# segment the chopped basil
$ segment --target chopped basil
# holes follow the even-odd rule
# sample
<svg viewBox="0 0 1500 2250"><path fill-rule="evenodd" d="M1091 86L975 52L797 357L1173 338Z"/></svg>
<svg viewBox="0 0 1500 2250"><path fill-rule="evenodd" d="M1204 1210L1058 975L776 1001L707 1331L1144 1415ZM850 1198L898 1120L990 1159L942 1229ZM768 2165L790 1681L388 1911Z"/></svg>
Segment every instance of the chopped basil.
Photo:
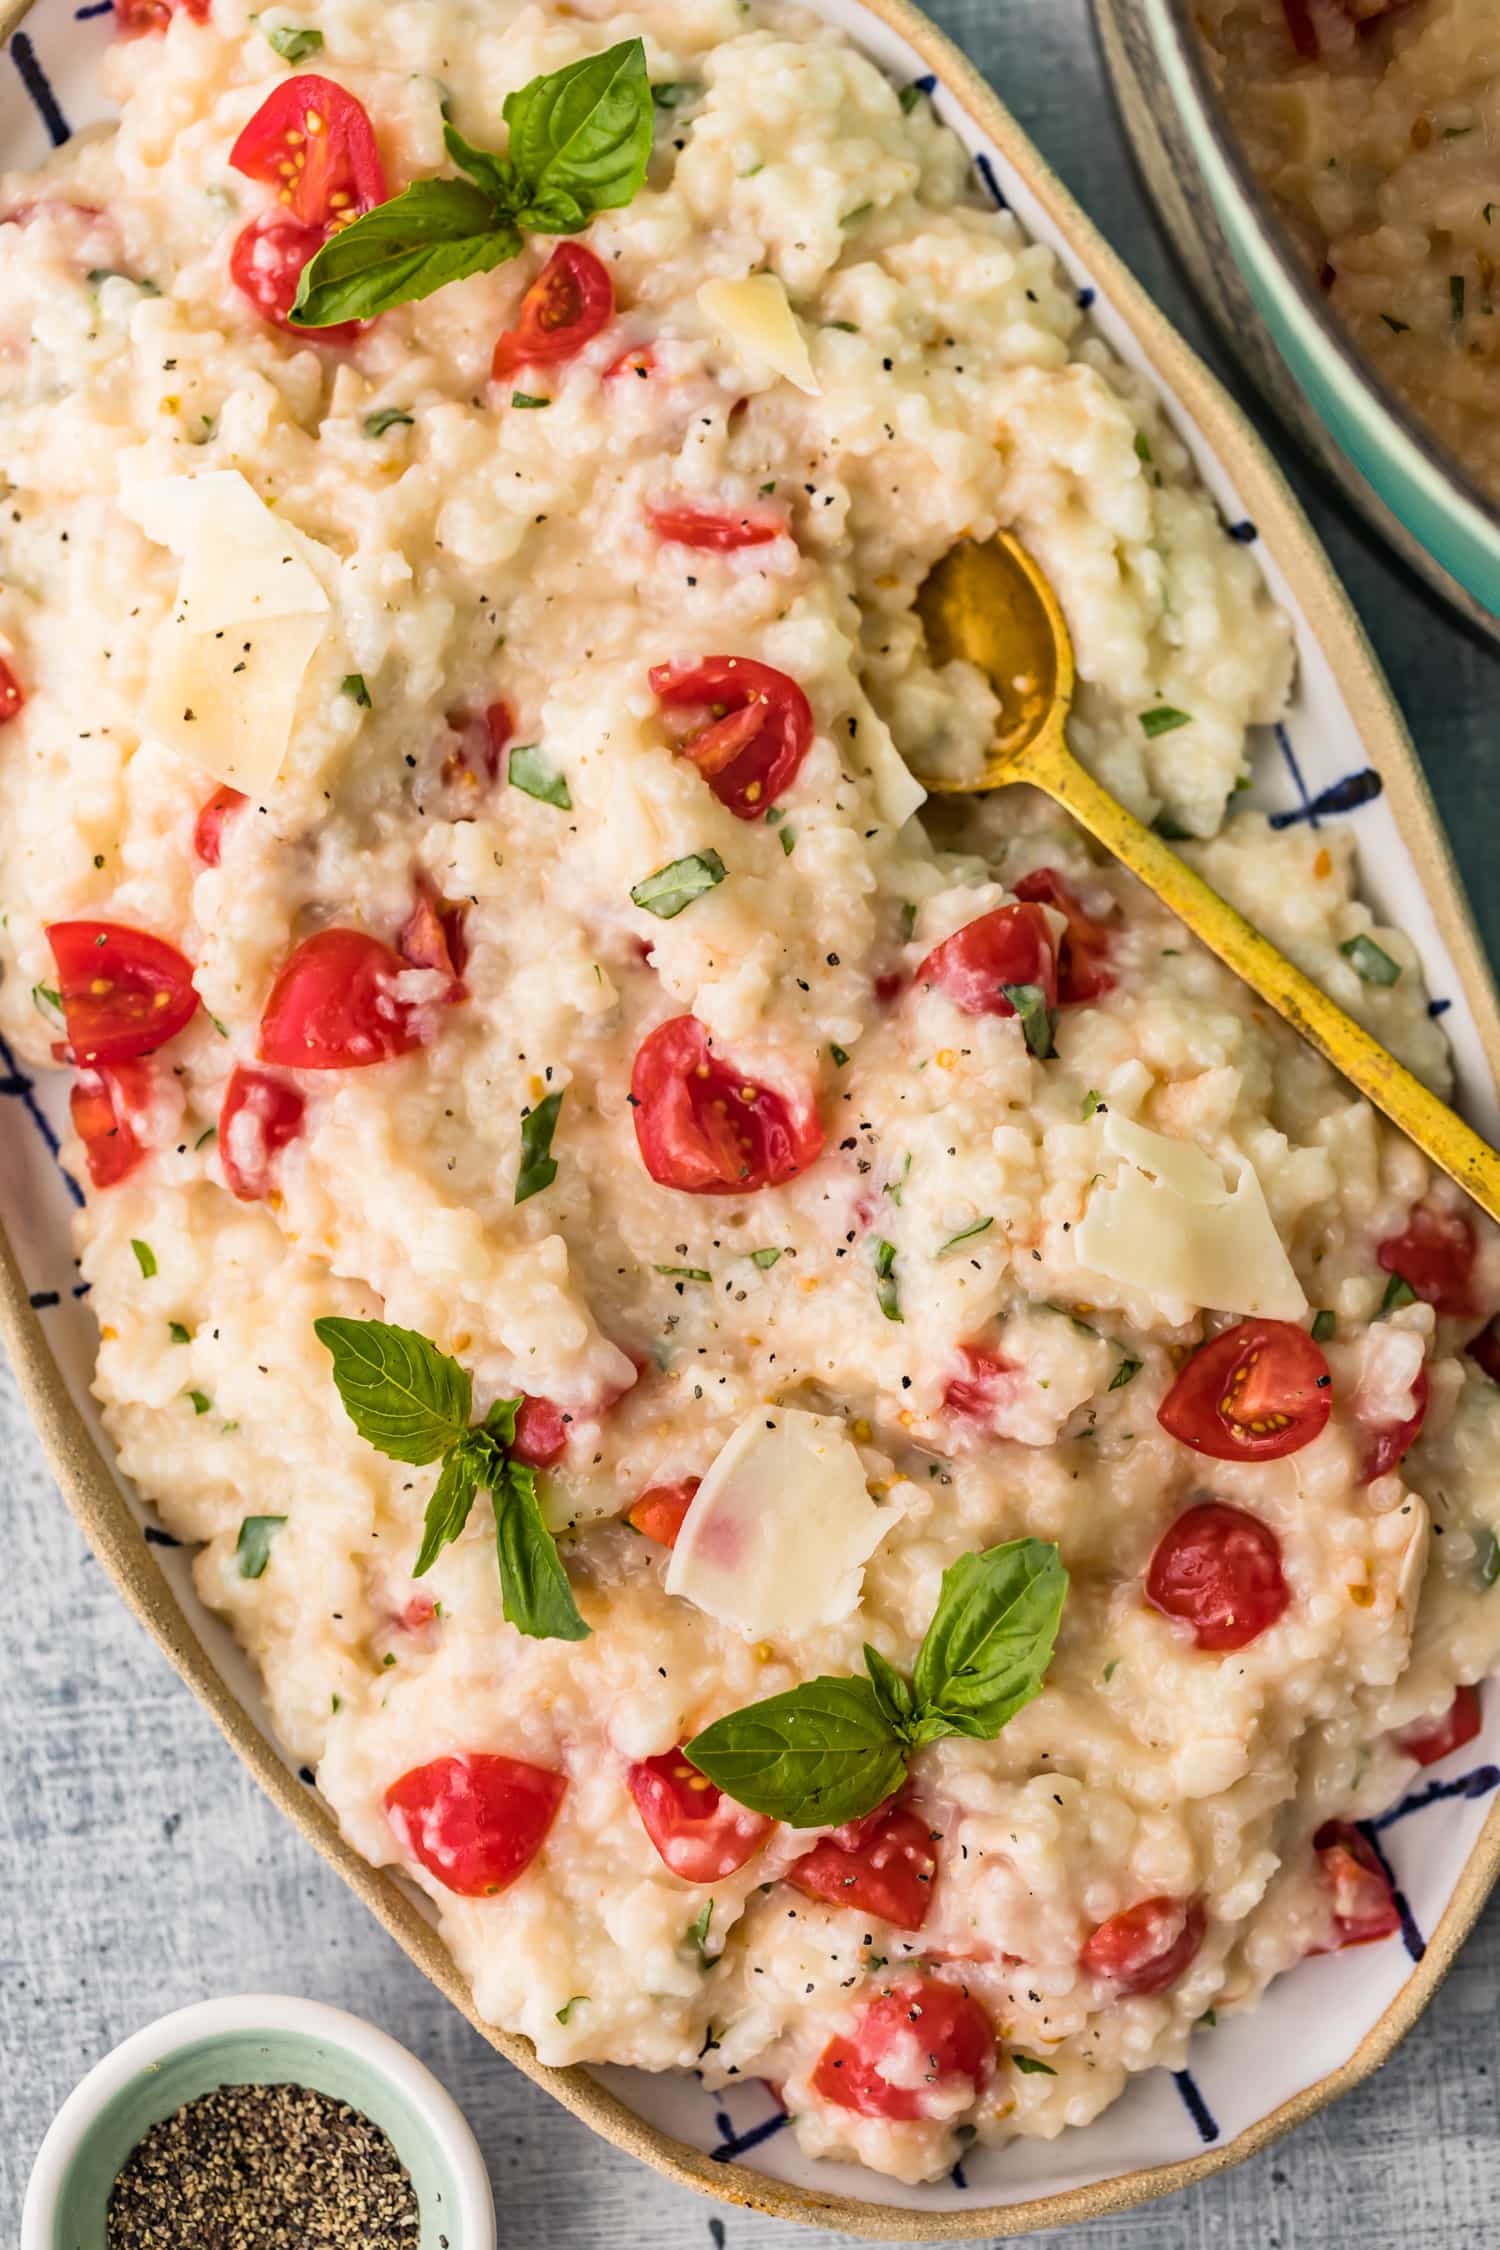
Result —
<svg viewBox="0 0 1500 2250"><path fill-rule="evenodd" d="M1090 1088L1084 1095L1081 1111L1083 1121L1090 1121L1103 1105L1102 1098L1096 1090Z"/></svg>
<svg viewBox="0 0 1500 2250"><path fill-rule="evenodd" d="M540 409L549 407L553 402L550 397L528 394L518 390L513 390L510 402L514 409Z"/></svg>
<svg viewBox="0 0 1500 2250"><path fill-rule="evenodd" d="M559 1167L550 1152L563 1093L559 1091L548 1096L523 1116L521 1123L521 1157L515 1186L514 1203L519 1205L551 1185Z"/></svg>
<svg viewBox="0 0 1500 2250"><path fill-rule="evenodd" d="M241 1578L256 1580L263 1576L268 1564L272 1539L288 1520L285 1515L252 1515L243 1519L236 1544L236 1558Z"/></svg>
<svg viewBox="0 0 1500 2250"><path fill-rule="evenodd" d="M664 111L671 111L699 97L704 89L697 81L663 81L653 83L651 87L651 97L655 107Z"/></svg>
<svg viewBox="0 0 1500 2250"><path fill-rule="evenodd" d="M138 1238L132 1238L130 1246L135 1256L143 1278L153 1278L158 1272L157 1259L150 1245Z"/></svg>
<svg viewBox="0 0 1500 2250"><path fill-rule="evenodd" d="M221 1038L228 1039L230 1035L227 1027L220 1018L209 1013L208 1019L215 1031Z"/></svg>
<svg viewBox="0 0 1500 2250"><path fill-rule="evenodd" d="M963 1243L988 1231L994 1224L993 1216L987 1215L957 1232L942 1243L934 1254L939 1260Z"/></svg>
<svg viewBox="0 0 1500 2250"><path fill-rule="evenodd" d="M1382 1316L1417 1301L1417 1292L1400 1272L1392 1272L1385 1289L1380 1310Z"/></svg>
<svg viewBox="0 0 1500 2250"><path fill-rule="evenodd" d="M860 332L857 324L846 320L833 320L824 324L830 328L841 332L856 334Z"/></svg>
<svg viewBox="0 0 1500 2250"><path fill-rule="evenodd" d="M900 1173L884 1185L883 1191L899 1209L902 1203L904 1186L910 1175L912 1163L911 1153L908 1151L904 1156Z"/></svg>
<svg viewBox="0 0 1500 2250"><path fill-rule="evenodd" d="M183 1323L172 1320L169 1324L169 1333L174 1344L185 1345L191 1342L191 1332Z"/></svg>
<svg viewBox="0 0 1500 2250"><path fill-rule="evenodd" d="M60 992L41 983L33 986L31 994L33 1005L37 1011L56 1028L62 1028L64 1022L62 1001Z"/></svg>
<svg viewBox="0 0 1500 2250"><path fill-rule="evenodd" d="M1010 2058L1018 2071L1024 2074L1040 2074L1056 2078L1058 2074L1054 2067L1034 2057L1019 2051L1013 2050Z"/></svg>
<svg viewBox="0 0 1500 2250"><path fill-rule="evenodd" d="M1466 284L1465 277L1459 273L1449 276L1450 305L1453 322L1460 323L1464 320L1466 303Z"/></svg>
<svg viewBox="0 0 1500 2250"><path fill-rule="evenodd" d="M1213 2008L1208 2008L1197 2020L1196 2028L1212 2029L1217 2027L1217 2014Z"/></svg>
<svg viewBox="0 0 1500 2250"><path fill-rule="evenodd" d="M202 1148L211 1142L217 1139L218 1127L214 1125L208 1127L198 1138L194 1143L195 1151Z"/></svg>
<svg viewBox="0 0 1500 2250"><path fill-rule="evenodd" d="M1193 723L1191 715L1171 706L1161 705L1140 713L1140 726L1148 739L1154 739Z"/></svg>
<svg viewBox="0 0 1500 2250"><path fill-rule="evenodd" d="M195 1416L201 1416L212 1409L212 1400L202 1390L194 1389L187 1393L193 1407Z"/></svg>
<svg viewBox="0 0 1500 2250"><path fill-rule="evenodd" d="M693 902L724 881L727 871L718 853L712 849L687 855L664 866L631 889L630 896L635 905L662 919L673 919Z"/></svg>
<svg viewBox="0 0 1500 2250"><path fill-rule="evenodd" d="M702 1964L707 1968L711 1958L707 1951L707 1942L715 1901L709 1897L684 1934L684 1942L696 1948Z"/></svg>
<svg viewBox="0 0 1500 2250"><path fill-rule="evenodd" d="M1102 1673L1102 1680L1105 1685L1109 1684L1118 1668L1120 1660L1112 1657L1106 1664Z"/></svg>
<svg viewBox="0 0 1500 2250"><path fill-rule="evenodd" d="M781 1248L761 1248L750 1253L750 1261L762 1270L771 1270L784 1253Z"/></svg>
<svg viewBox="0 0 1500 2250"><path fill-rule="evenodd" d="M575 2007L588 2001L590 1996L585 1994L572 1995L563 2006L556 2011L556 2019L560 2024L565 2026L569 2023L572 2011Z"/></svg>
<svg viewBox="0 0 1500 2250"><path fill-rule="evenodd" d="M913 82L902 88L898 97L901 109L905 114L910 114L928 94L928 89L919 82Z"/></svg>
<svg viewBox="0 0 1500 2250"><path fill-rule="evenodd" d="M1381 987L1392 987L1401 977L1401 966L1368 936L1361 934L1342 943L1339 948L1341 955L1349 961L1363 981Z"/></svg>
<svg viewBox="0 0 1500 2250"><path fill-rule="evenodd" d="M844 1068L850 1061L850 1056L847 1050L835 1043L831 1043L829 1051L836 1068Z"/></svg>
<svg viewBox="0 0 1500 2250"><path fill-rule="evenodd" d="M873 202L867 201L858 205L842 216L839 223L843 227L849 227L858 223L870 214L874 208Z"/></svg>
<svg viewBox="0 0 1500 2250"><path fill-rule="evenodd" d="M537 743L516 745L509 753L506 775L510 784L533 798L564 810L573 810L567 779L550 764Z"/></svg>
<svg viewBox="0 0 1500 2250"><path fill-rule="evenodd" d="M1134 449L1138 458L1144 463L1150 466L1153 462L1153 454L1149 439L1143 431L1137 431L1134 440Z"/></svg>
<svg viewBox="0 0 1500 2250"><path fill-rule="evenodd" d="M349 697L361 708L372 708L372 700L364 676L359 673L352 673L343 678L341 685L341 692Z"/></svg>
<svg viewBox="0 0 1500 2250"><path fill-rule="evenodd" d="M899 1297L899 1286L895 1276L896 1249L888 1240L878 1239L874 1246L877 1301L883 1314L889 1321L898 1322L903 1320Z"/></svg>
<svg viewBox="0 0 1500 2250"><path fill-rule="evenodd" d="M396 425L414 425L414 416L404 409L389 407L374 412L364 418L363 429L367 437L378 438Z"/></svg>
<svg viewBox="0 0 1500 2250"><path fill-rule="evenodd" d="M1120 1390L1127 1386L1141 1370L1142 1364L1140 1360L1126 1356L1121 1361L1108 1387L1111 1392Z"/></svg>
<svg viewBox="0 0 1500 2250"><path fill-rule="evenodd" d="M1021 1023L1027 1047L1036 1059L1046 1059L1053 1054L1053 1027L1044 992L1036 985L1003 985L1001 990Z"/></svg>
<svg viewBox="0 0 1500 2250"><path fill-rule="evenodd" d="M791 856L796 846L796 834L792 828L784 826L779 830L781 846L784 856Z"/></svg>
<svg viewBox="0 0 1500 2250"><path fill-rule="evenodd" d="M657 1264L652 1269L660 1276L702 1283L709 1283L713 1280L710 1270L692 1267Z"/></svg>
<svg viewBox="0 0 1500 2250"><path fill-rule="evenodd" d="M1481 1546L1478 1567L1479 1583L1486 1589L1493 1587L1500 1578L1500 1537L1490 1530Z"/></svg>
<svg viewBox="0 0 1500 2250"><path fill-rule="evenodd" d="M1382 313L1380 317L1384 324L1395 334L1409 333L1409 324L1387 313Z"/></svg>
<svg viewBox="0 0 1500 2250"><path fill-rule="evenodd" d="M918 911L917 903L910 901L903 901L901 905L901 923L903 939L909 942L914 934Z"/></svg>
<svg viewBox="0 0 1500 2250"><path fill-rule="evenodd" d="M1321 1309L1315 1312L1311 1326L1311 1336L1314 1341L1321 1344L1332 1339L1336 1332L1336 1316L1331 1309Z"/></svg>
<svg viewBox="0 0 1500 2250"><path fill-rule="evenodd" d="M281 26L266 31L266 37L273 50L287 62L295 64L321 49L324 44L324 35L318 29Z"/></svg>

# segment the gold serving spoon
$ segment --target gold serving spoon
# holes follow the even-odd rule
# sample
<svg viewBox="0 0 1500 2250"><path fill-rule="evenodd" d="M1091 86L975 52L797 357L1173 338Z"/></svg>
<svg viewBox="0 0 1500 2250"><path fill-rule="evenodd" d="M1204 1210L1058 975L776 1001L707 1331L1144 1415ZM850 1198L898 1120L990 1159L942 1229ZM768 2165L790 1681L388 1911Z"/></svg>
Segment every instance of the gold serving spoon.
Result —
<svg viewBox="0 0 1500 2250"><path fill-rule="evenodd" d="M959 545L933 570L917 598L935 663L964 657L986 675L1001 701L1003 728L977 781L921 777L934 794L976 793L1019 782L1029 783L1056 801L1492 1217L1500 1222L1500 1155L1411 1073L1092 777L1067 748L1065 728L1075 694L1075 665L1068 627L1048 579L1014 537L1003 535L988 542Z"/></svg>

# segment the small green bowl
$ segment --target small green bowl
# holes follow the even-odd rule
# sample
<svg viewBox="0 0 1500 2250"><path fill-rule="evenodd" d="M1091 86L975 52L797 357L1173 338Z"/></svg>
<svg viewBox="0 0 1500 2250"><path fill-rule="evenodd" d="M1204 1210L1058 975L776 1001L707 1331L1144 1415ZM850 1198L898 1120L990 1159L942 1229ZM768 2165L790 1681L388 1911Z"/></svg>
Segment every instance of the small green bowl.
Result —
<svg viewBox="0 0 1500 2250"><path fill-rule="evenodd" d="M438 2080L397 2042L348 2013L305 2000L275 1995L247 1995L203 2002L168 2015L133 2035L94 2066L59 2110L39 2150L23 2206L20 2250L105 2250L107 2203L112 2184L130 2151L149 2128L192 2099L224 2085L294 2081L348 2102L385 2131L412 2178L422 2219L417 2250L495 2250L494 2202L483 2158L466 2119Z"/></svg>

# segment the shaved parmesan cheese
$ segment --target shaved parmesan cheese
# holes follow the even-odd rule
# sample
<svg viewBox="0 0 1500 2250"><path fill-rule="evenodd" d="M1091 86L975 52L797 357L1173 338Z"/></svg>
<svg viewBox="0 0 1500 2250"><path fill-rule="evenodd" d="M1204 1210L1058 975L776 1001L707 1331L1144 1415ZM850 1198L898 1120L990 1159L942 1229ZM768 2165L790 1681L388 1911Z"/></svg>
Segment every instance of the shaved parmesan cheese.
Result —
<svg viewBox="0 0 1500 2250"><path fill-rule="evenodd" d="M703 314L724 336L808 395L819 395L820 389L804 339L779 278L770 274L758 274L739 281L715 280L701 285L696 295Z"/></svg>
<svg viewBox="0 0 1500 2250"><path fill-rule="evenodd" d="M1073 1237L1078 1262L1090 1271L1174 1304L1289 1320L1301 1317L1308 1304L1271 1218L1257 1173L1245 1158L1232 1158L1233 1184L1228 1186L1217 1163L1192 1144L1165 1137L1110 1112L1105 1121L1105 1141L1124 1160L1113 1183L1095 1189Z"/></svg>
<svg viewBox="0 0 1500 2250"><path fill-rule="evenodd" d="M173 614L154 644L146 711L153 734L215 777L252 794L263 794L277 778L286 754L303 679L327 627L331 604L313 565L326 551L278 519L237 471L139 481L121 494L121 507L155 543L169 547L183 562Z"/></svg>
<svg viewBox="0 0 1500 2250"><path fill-rule="evenodd" d="M926 801L927 791L908 767L889 731L871 708L861 711L859 731L853 742L844 746L852 764L862 768L869 781L880 817L897 829Z"/></svg>
<svg viewBox="0 0 1500 2250"><path fill-rule="evenodd" d="M766 1407L750 1415L722 1448L695 1496L680 1529L666 1575L666 1589L747 1635L798 1634L848 1617L857 1603L865 1564L894 1522L898 1511L879 1507L867 1492L865 1470L841 1420L797 1410Z"/></svg>

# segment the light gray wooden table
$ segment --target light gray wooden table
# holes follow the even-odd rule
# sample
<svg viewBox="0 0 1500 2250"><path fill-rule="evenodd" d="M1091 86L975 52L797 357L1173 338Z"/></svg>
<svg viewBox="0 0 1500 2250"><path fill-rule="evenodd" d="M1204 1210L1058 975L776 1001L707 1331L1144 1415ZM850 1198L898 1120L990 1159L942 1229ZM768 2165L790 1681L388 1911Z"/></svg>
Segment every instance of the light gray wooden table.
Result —
<svg viewBox="0 0 1500 2250"><path fill-rule="evenodd" d="M836 2240L708 2205L605 2148L495 2057L423 1980L253 1788L212 1727L118 1603L63 1509L5 1380L0 1377L0 1523L4 1561L0 1658L0 2245L15 2241L18 2204L35 2147L54 2109L89 2061L152 2015L212 1993L261 1988L300 1993L353 2008L393 2030L437 2070L472 2118L494 2173L503 2244L604 2250L649 2243L657 2250L824 2250ZM1497 1899L1428 2015L1381 2077L1278 2149L1186 2195L1087 2230L1086 2250L1479 2250L1500 2240L1499 2047L1500 1903ZM1494 810L1500 657L1469 639L1317 491L1306 492L1409 714L1493 950L1500 947L1500 890L1489 874L1500 826ZM1083 0L928 0L931 11L974 55L1117 246L1196 342L1203 334L1144 208L1107 104ZM1082 2230L1038 2239L1085 2250Z"/></svg>

